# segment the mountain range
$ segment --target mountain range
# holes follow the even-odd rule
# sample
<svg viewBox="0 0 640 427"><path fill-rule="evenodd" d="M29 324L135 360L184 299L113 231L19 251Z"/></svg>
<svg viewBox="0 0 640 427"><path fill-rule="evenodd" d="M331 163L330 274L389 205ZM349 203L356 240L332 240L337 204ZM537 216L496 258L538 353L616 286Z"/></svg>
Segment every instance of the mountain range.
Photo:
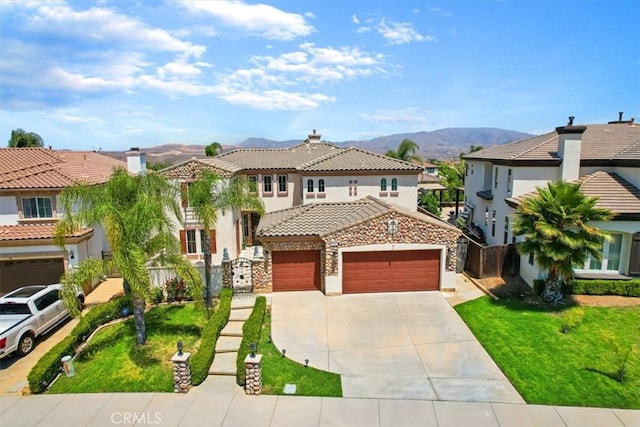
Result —
<svg viewBox="0 0 640 427"><path fill-rule="evenodd" d="M457 158L460 153L468 152L471 145L485 147L512 142L533 136L527 133L495 128L447 128L438 130L396 134L383 136L368 140L355 140L339 142L330 141L340 147L355 147L383 154L389 150L395 150L403 139L412 139L420 148L420 155L425 159L434 159L443 160ZM150 147L145 147L141 150L146 153L148 162L163 162L176 163L194 157L203 157L205 152L205 145L200 145L174 143ZM280 141L251 137L236 145L226 145L222 143L223 153L234 149L251 148L279 148L288 147L301 143L302 139ZM126 161L126 152L104 151L103 154Z"/></svg>

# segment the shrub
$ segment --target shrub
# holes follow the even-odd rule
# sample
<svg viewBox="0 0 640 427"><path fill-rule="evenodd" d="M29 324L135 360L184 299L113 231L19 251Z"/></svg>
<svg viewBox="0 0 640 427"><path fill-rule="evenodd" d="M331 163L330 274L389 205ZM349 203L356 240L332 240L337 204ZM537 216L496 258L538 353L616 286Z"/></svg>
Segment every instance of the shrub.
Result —
<svg viewBox="0 0 640 427"><path fill-rule="evenodd" d="M254 307L251 314L245 322L243 326L243 337L239 349L237 357L237 383L240 385L244 385L246 380L245 363L244 363L246 356L250 354L250 344L253 343L258 344L266 310L266 298L263 296L258 296L256 300Z"/></svg>
<svg viewBox="0 0 640 427"><path fill-rule="evenodd" d="M160 304L164 299L164 295L163 290L159 287L157 287L153 289L152 296L152 302L155 306L156 305Z"/></svg>
<svg viewBox="0 0 640 427"><path fill-rule="evenodd" d="M566 311L562 316L562 325L561 329L563 333L567 333L571 330L577 328L582 322L585 316L585 312L583 308L579 307L575 307Z"/></svg>
<svg viewBox="0 0 640 427"><path fill-rule="evenodd" d="M597 295L615 295L640 297L640 279L628 280L595 280L577 279L579 280L574 280L572 284L568 286L568 292L574 294Z"/></svg>
<svg viewBox="0 0 640 427"><path fill-rule="evenodd" d="M48 351L34 366L29 373L27 378L31 392L37 394L44 392L60 371L62 357L75 354L75 350L78 345L84 341L100 326L112 320L123 316L124 309L131 313L132 309L130 297L123 296L97 306L93 308L84 316L80 320L68 336Z"/></svg>
<svg viewBox="0 0 640 427"><path fill-rule="evenodd" d="M201 341L198 351L191 357L191 372L193 385L199 385L207 378L209 370L215 355L215 346L221 331L227 324L230 314L231 309L232 289L226 288L221 291L217 308L202 330Z"/></svg>
<svg viewBox="0 0 640 427"><path fill-rule="evenodd" d="M614 334L609 331L603 331L601 334L602 341L607 344L611 351L613 357L611 359L614 363L616 367L616 371L613 373L608 375L619 382L623 382L625 379L627 371L631 364L636 351L635 347L629 344L625 344L618 339Z"/></svg>
<svg viewBox="0 0 640 427"><path fill-rule="evenodd" d="M187 286L182 279L176 277L166 280L165 287L167 295L167 302L181 301L185 299L186 294L187 290Z"/></svg>

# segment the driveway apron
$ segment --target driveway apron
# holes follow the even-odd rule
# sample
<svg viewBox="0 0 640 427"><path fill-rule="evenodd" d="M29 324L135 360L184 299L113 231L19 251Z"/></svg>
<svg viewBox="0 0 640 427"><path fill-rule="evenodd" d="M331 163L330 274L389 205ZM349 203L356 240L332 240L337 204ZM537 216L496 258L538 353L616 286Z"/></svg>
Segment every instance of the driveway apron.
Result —
<svg viewBox="0 0 640 427"><path fill-rule="evenodd" d="M318 291L300 292L284 292L272 294L272 338L278 349L286 349L286 356L301 363L308 358L310 366L341 374L344 397L367 398L525 403L513 387L440 292L414 292L367 294L327 297Z"/></svg>

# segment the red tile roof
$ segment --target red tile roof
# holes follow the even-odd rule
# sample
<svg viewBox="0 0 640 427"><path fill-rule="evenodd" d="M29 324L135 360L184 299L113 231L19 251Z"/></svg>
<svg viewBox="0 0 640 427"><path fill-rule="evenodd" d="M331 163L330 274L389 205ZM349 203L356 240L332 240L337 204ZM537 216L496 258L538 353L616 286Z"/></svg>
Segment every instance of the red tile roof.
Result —
<svg viewBox="0 0 640 427"><path fill-rule="evenodd" d="M53 239L56 224L52 223L48 223L44 224L32 224L4 225L0 226L0 241L34 240L38 240ZM93 232L93 228L83 228L65 236L67 238L82 237L88 235Z"/></svg>
<svg viewBox="0 0 640 427"><path fill-rule="evenodd" d="M29 189L52 188L64 188L78 183L95 184L107 181L116 167L126 168L126 163L95 152L85 151L54 151L42 148L0 148L0 189Z"/></svg>

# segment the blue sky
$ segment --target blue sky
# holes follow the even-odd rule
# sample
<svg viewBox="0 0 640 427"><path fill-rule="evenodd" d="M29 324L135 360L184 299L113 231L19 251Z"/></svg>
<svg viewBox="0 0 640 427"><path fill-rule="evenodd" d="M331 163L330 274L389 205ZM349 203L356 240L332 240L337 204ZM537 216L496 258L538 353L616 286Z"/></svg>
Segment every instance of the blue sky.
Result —
<svg viewBox="0 0 640 427"><path fill-rule="evenodd" d="M341 0L237 1L0 1L0 146L5 146L12 129L20 128L37 133L53 148L120 150L170 143L204 144L214 141L232 145L252 136L280 140L303 138L315 127L329 141L360 140L382 135L454 127L495 127L541 134L566 123L567 116L576 115L576 123L600 123L617 119L618 110L640 121L640 0L589 1L478 1Z"/></svg>

